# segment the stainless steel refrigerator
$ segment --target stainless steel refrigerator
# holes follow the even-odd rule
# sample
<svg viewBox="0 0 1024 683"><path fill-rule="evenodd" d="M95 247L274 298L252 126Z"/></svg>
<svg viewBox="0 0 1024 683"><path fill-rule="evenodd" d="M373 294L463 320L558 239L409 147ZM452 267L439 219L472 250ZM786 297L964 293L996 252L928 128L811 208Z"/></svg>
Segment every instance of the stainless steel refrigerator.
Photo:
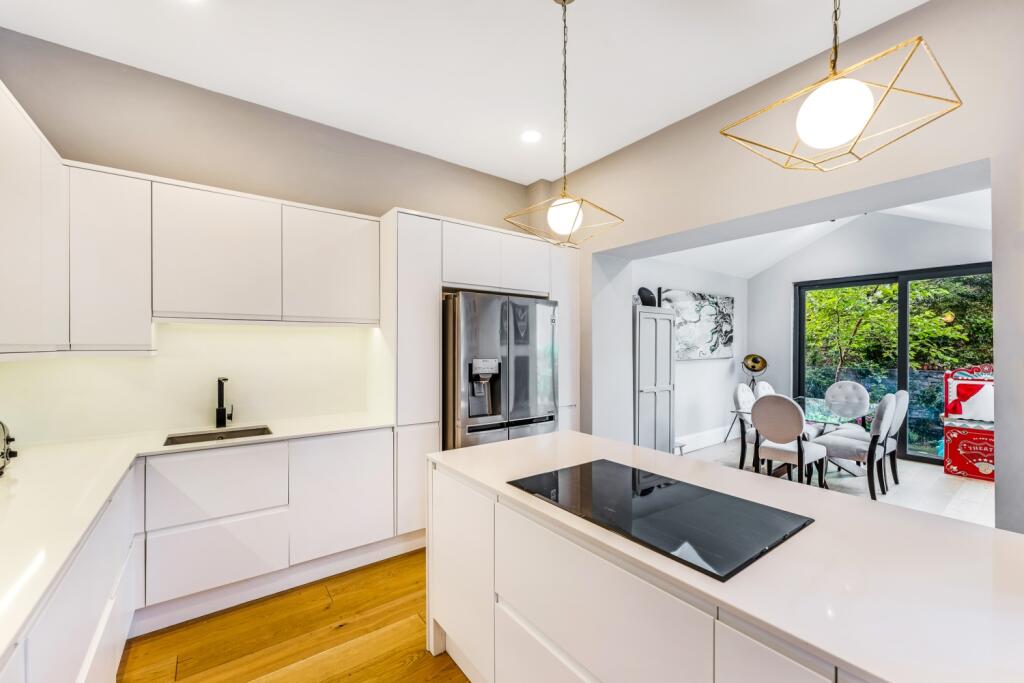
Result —
<svg viewBox="0 0 1024 683"><path fill-rule="evenodd" d="M458 448L557 431L557 351L556 347L557 301L466 291L445 293L443 307L444 318L443 393L443 449Z"/></svg>

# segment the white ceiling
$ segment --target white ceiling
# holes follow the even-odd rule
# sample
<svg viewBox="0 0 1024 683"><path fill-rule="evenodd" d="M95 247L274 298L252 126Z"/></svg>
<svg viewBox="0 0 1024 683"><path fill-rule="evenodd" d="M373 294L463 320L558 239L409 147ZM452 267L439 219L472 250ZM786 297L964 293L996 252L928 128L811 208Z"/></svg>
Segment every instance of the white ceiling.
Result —
<svg viewBox="0 0 1024 683"><path fill-rule="evenodd" d="M560 73L561 31L559 7L550 0L3 0L0 4L1 26L523 183L560 176ZM570 171L589 163L826 49L829 45L831 2L824 0L581 0L570 5ZM921 4L926 0L858 0L843 7L842 38L848 38ZM519 140L525 129L540 130L544 139L530 147Z"/></svg>
<svg viewBox="0 0 1024 683"><path fill-rule="evenodd" d="M986 230L992 230L991 205L991 189L976 191L890 209L882 212L911 218Z"/></svg>
<svg viewBox="0 0 1024 683"><path fill-rule="evenodd" d="M855 216L724 242L717 243L655 257L659 260L679 265L726 274L735 277L748 279L840 228L860 216Z"/></svg>
<svg viewBox="0 0 1024 683"><path fill-rule="evenodd" d="M746 279L750 278L776 264L786 257L803 249L861 216L850 217L718 243L662 255L654 258L679 265L707 270ZM991 230L991 189L985 189L884 210L880 213L982 230Z"/></svg>

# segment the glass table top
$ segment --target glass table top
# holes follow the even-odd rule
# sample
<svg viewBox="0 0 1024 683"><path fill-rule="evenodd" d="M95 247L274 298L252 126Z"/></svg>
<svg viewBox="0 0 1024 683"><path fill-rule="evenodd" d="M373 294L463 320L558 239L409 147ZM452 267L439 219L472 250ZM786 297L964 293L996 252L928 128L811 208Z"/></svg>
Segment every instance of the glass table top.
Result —
<svg viewBox="0 0 1024 683"><path fill-rule="evenodd" d="M726 580L814 521L810 518L606 460L598 460L580 465L526 477L507 483L576 515L721 581Z"/></svg>
<svg viewBox="0 0 1024 683"><path fill-rule="evenodd" d="M823 398L818 398L799 396L793 400L804 410L806 421L829 425L838 425L856 421L868 415L873 415L877 404L871 402L864 411L858 410L856 404L850 402L834 401L831 409ZM747 417L751 411L741 411L735 410L731 412ZM847 417L838 413L849 415L861 413L851 417Z"/></svg>

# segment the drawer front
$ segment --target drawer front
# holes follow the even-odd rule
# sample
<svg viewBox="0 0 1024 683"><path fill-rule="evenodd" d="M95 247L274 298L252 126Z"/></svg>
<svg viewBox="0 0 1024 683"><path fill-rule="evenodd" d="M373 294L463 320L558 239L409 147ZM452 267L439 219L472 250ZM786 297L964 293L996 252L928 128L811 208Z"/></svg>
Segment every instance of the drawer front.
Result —
<svg viewBox="0 0 1024 683"><path fill-rule="evenodd" d="M89 652L94 636L116 586L118 576L128 558L132 540L133 477L128 473L87 538L29 632L27 651L27 663L33 682L74 681Z"/></svg>
<svg viewBox="0 0 1024 683"><path fill-rule="evenodd" d="M288 501L288 444L284 441L246 446L229 447L193 452L148 457L146 465L146 531L205 521L237 514L286 505Z"/></svg>
<svg viewBox="0 0 1024 683"><path fill-rule="evenodd" d="M521 622L502 604L498 604L495 609L495 683L520 683L526 681L549 683L587 683L586 679L577 674L565 661L528 631L526 626Z"/></svg>
<svg viewBox="0 0 1024 683"><path fill-rule="evenodd" d="M715 659L716 683L745 683L756 680L762 683L830 683L834 677L827 677L809 669L762 643L719 621L715 623Z"/></svg>
<svg viewBox="0 0 1024 683"><path fill-rule="evenodd" d="M135 610L135 598L136 586L143 578L136 573L139 563L138 557L143 554L144 542L140 536L133 544L130 555L123 566L114 593L109 599L93 641L92 647L78 679L84 683L107 683L116 679L116 676Z"/></svg>
<svg viewBox="0 0 1024 683"><path fill-rule="evenodd" d="M278 508L189 526L148 533L146 548L146 603L150 605L279 570L288 567L288 517L286 508Z"/></svg>
<svg viewBox="0 0 1024 683"><path fill-rule="evenodd" d="M668 681L709 683L713 680L714 622L713 617L647 583L500 504L495 511L495 589L502 601L508 603L520 616L586 670L605 683L640 681Z"/></svg>

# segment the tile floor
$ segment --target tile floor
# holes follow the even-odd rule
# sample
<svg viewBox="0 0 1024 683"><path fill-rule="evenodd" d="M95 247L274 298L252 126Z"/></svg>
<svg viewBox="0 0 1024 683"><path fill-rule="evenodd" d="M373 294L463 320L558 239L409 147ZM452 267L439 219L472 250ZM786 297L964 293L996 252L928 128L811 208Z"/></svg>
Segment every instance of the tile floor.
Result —
<svg viewBox="0 0 1024 683"><path fill-rule="evenodd" d="M891 486L887 495L879 497L879 501L988 526L994 526L994 484L987 482L946 475L941 466L911 461L901 460L899 464L900 486ZM719 463L734 468L739 462L740 442L735 439L723 444L718 444L690 452L686 456ZM858 477L837 471L834 465L829 468L827 482L831 490L860 496L869 497L867 477ZM748 452L748 470L751 456Z"/></svg>

